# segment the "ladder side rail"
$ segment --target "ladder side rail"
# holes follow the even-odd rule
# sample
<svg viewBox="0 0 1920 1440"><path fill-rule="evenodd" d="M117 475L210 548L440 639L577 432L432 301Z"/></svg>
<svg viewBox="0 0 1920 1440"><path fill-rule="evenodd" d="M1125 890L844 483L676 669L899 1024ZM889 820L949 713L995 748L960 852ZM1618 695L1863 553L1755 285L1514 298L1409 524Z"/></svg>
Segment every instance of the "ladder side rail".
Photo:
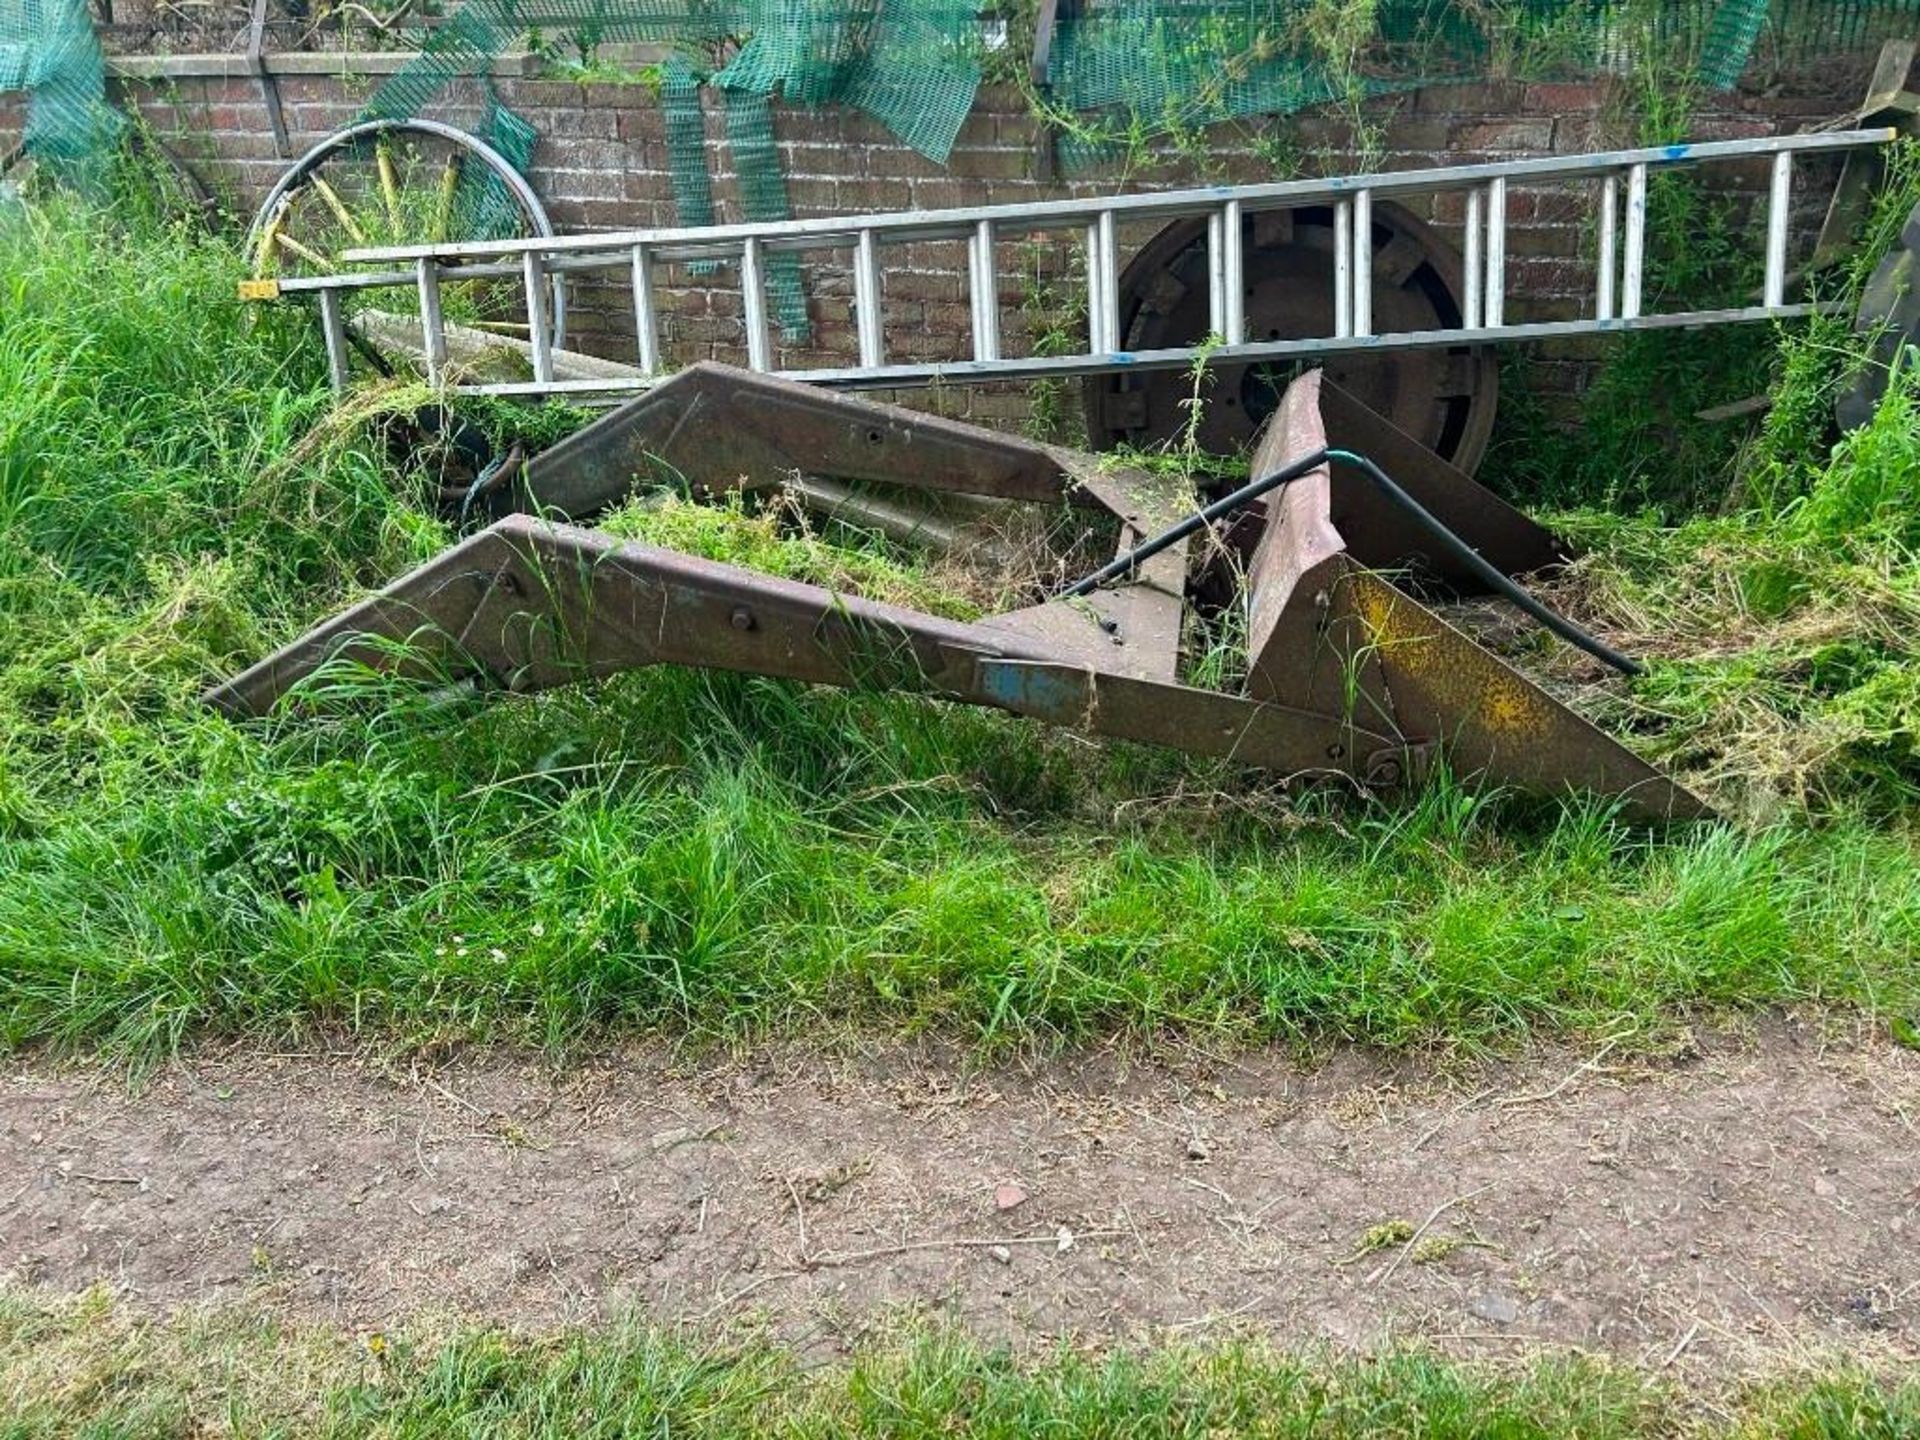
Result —
<svg viewBox="0 0 1920 1440"><path fill-rule="evenodd" d="M843 215L782 221L387 247L354 247L342 256L353 264L435 257L442 261L517 255L529 249L552 255L573 251L620 250L634 244L736 247L749 237L769 242L769 248L807 248L850 244L864 227L899 233L898 239L966 238L981 218L991 218L1003 234L1094 222L1106 211L1123 220L1201 215L1229 200L1259 207L1333 202L1363 185L1381 199L1493 181L1544 181L1596 176L1637 165L1666 168L1784 152L1798 154L1863 148L1887 144L1896 132L1881 128L1732 140L1381 173L1375 175L1292 181L942 210L889 212L851 220Z"/></svg>
<svg viewBox="0 0 1920 1440"><path fill-rule="evenodd" d="M1590 319L1512 324L1495 329L1406 332L1366 338L1266 341L1216 349L1208 357L1219 364L1304 359L1323 355L1530 341L1659 329L1690 328L1846 313L1846 307L1833 302L1789 305L1773 311L1758 305L1726 310L1652 314L1603 326ZM1193 363L1193 348L1129 352L1123 357L1058 356L1005 358L988 366L971 362L899 364L874 370L852 367L776 371L780 378L845 389L904 388L923 385L1074 377L1097 374L1186 368ZM500 395L613 394L638 392L659 382L654 377L634 377L555 382L544 387L527 381L454 386L464 392Z"/></svg>

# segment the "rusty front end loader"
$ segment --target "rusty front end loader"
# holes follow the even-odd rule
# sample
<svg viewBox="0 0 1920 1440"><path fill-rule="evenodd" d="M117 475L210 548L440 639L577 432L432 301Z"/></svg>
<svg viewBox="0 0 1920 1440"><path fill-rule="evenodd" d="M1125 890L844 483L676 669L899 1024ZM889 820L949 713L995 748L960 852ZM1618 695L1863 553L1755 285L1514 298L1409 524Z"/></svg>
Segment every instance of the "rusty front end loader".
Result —
<svg viewBox="0 0 1920 1440"><path fill-rule="evenodd" d="M1414 784L1441 755L1460 777L1532 792L1608 796L1636 819L1680 819L1707 813L1702 803L1455 628L1391 576L1413 575L1463 594L1493 590L1612 665L1632 666L1536 602L1510 580L1565 558L1553 536L1313 372L1292 383L1260 443L1248 485L1202 508L1165 480L1102 458L722 366L692 367L520 467L474 501L502 519L209 693L208 702L235 716L263 714L315 673L356 666L431 680L470 678L511 691L538 690L661 663L728 670L845 687L913 690L1085 731L1215 756L1293 776L1337 775L1379 790ZM668 474L709 495L794 475L1110 511L1120 531L1115 561L1036 604L965 624L607 535L572 524L627 498L644 477ZM1247 621L1246 681L1234 694L1181 682L1192 595L1242 587Z"/></svg>

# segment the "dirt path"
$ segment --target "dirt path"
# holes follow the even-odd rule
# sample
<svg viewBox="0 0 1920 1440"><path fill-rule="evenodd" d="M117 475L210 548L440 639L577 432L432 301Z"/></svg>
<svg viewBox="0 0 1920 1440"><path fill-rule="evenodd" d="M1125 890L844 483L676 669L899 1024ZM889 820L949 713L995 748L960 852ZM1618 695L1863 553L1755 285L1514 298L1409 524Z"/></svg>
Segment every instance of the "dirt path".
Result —
<svg viewBox="0 0 1920 1440"><path fill-rule="evenodd" d="M1036 1334L1259 1328L1286 1342L1367 1343L1418 1332L1449 1348L1510 1351L1518 1340L1576 1344L1644 1363L1707 1367L1842 1345L1909 1359L1920 1349L1920 1056L1876 1044L1824 1048L1811 1034L1779 1027L1669 1062L1621 1067L1610 1053L1556 1054L1447 1084L1348 1054L1309 1071L1273 1056L1132 1060L1113 1055L976 1073L902 1050L829 1063L794 1048L691 1064L645 1049L552 1077L524 1057L469 1057L427 1073L360 1056L199 1056L130 1093L120 1078L18 1061L0 1084L0 1265L15 1280L68 1289L102 1279L153 1305L246 1296L364 1328L447 1309L543 1325L636 1305L657 1316L708 1321L757 1311L813 1345L851 1339L876 1309L910 1303L948 1309L987 1331Z"/></svg>

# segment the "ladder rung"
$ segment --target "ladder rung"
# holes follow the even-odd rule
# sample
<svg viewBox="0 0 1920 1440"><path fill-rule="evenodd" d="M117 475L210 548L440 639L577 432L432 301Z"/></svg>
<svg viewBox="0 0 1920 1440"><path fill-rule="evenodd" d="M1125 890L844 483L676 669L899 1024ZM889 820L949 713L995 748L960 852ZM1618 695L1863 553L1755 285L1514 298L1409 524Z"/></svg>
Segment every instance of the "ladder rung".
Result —
<svg viewBox="0 0 1920 1440"><path fill-rule="evenodd" d="M1763 304L1770 309L1779 308L1784 302L1788 232L1791 214L1792 155L1790 151L1781 151L1774 155L1767 216Z"/></svg>
<svg viewBox="0 0 1920 1440"><path fill-rule="evenodd" d="M1210 211L1206 218L1208 273L1209 334L1216 337L1223 336L1225 329L1225 275L1224 218L1220 210Z"/></svg>
<svg viewBox="0 0 1920 1440"><path fill-rule="evenodd" d="M1110 354L1119 352L1121 346L1119 319L1117 228L1113 211L1102 211L1095 225L1095 237L1100 251L1100 271L1102 279L1102 308L1105 319L1105 327L1099 353Z"/></svg>
<svg viewBox="0 0 1920 1440"><path fill-rule="evenodd" d="M762 248L759 238L750 237L743 241L740 268L749 368L756 371L768 371L773 367L767 323Z"/></svg>
<svg viewBox="0 0 1920 1440"><path fill-rule="evenodd" d="M645 245L635 244L631 252L631 284L634 304L637 350L640 369L649 374L658 373L661 367L660 359L657 310L654 294L653 258L651 250Z"/></svg>
<svg viewBox="0 0 1920 1440"><path fill-rule="evenodd" d="M1372 335L1372 269L1373 249L1371 192L1363 187L1355 192L1352 202L1352 333L1359 338Z"/></svg>
<svg viewBox="0 0 1920 1440"><path fill-rule="evenodd" d="M1239 200L1229 200L1223 208L1224 284L1222 337L1226 345L1243 344L1245 332L1245 297L1242 205Z"/></svg>
<svg viewBox="0 0 1920 1440"><path fill-rule="evenodd" d="M342 317L340 295L337 290L321 290L319 296L323 335L328 360L330 380L335 391L345 391L350 380L347 341Z"/></svg>
<svg viewBox="0 0 1920 1440"><path fill-rule="evenodd" d="M970 292L972 306L972 332L975 361L988 363L998 360L1000 353L1000 319L997 274L995 267L995 234L992 220L981 220L976 228L969 247Z"/></svg>
<svg viewBox="0 0 1920 1440"><path fill-rule="evenodd" d="M1623 261L1620 319L1637 319L1641 313L1643 296L1648 170L1644 163L1629 167Z"/></svg>
<svg viewBox="0 0 1920 1440"><path fill-rule="evenodd" d="M523 257L523 272L533 370L535 382L548 383L554 378L546 296L547 278L540 254L528 251Z"/></svg>
<svg viewBox="0 0 1920 1440"><path fill-rule="evenodd" d="M1617 280L1618 176L1609 175L1602 181L1600 215L1598 224L1596 318L1602 322L1614 319Z"/></svg>
<svg viewBox="0 0 1920 1440"><path fill-rule="evenodd" d="M1464 266L1463 327L1470 330L1481 328L1485 288L1484 229L1485 202L1483 192L1478 186L1467 191L1464 214L1463 255Z"/></svg>
<svg viewBox="0 0 1920 1440"><path fill-rule="evenodd" d="M416 284L421 313L423 355L427 384L437 386L443 382L447 353L441 302L438 265L431 257L423 257L416 263Z"/></svg>
<svg viewBox="0 0 1920 1440"><path fill-rule="evenodd" d="M873 230L864 227L859 233L855 261L855 311L861 367L876 368L885 363L883 319L876 236Z"/></svg>
<svg viewBox="0 0 1920 1440"><path fill-rule="evenodd" d="M1488 329L1499 329L1504 323L1504 307L1506 284L1506 248L1507 186L1505 178L1496 178L1488 182L1486 204L1487 218L1485 282L1482 300L1482 326Z"/></svg>
<svg viewBox="0 0 1920 1440"><path fill-rule="evenodd" d="M1353 336L1353 301L1354 291L1352 275L1353 247L1353 210L1351 198L1337 200L1333 208L1334 222L1334 331L1336 339Z"/></svg>

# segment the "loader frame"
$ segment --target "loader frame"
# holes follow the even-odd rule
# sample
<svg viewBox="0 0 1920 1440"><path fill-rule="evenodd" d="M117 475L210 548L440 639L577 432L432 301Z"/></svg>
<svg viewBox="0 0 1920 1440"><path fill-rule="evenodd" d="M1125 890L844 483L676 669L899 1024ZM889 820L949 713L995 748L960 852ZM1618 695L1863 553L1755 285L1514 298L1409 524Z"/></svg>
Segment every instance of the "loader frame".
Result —
<svg viewBox="0 0 1920 1440"><path fill-rule="evenodd" d="M1381 790L1417 783L1440 755L1463 777L1532 791L1609 796L1640 820L1683 819L1708 813L1701 802L1462 633L1416 596L1412 581L1464 591L1562 562L1567 552L1552 535L1312 371L1294 380L1258 446L1253 475L1290 477L1219 524L1193 525L1194 502L1180 486L1122 463L760 374L705 363L687 370L476 492L474 504L500 519L207 695L233 716L258 715L308 691L312 677L365 668L429 680L474 679L510 692L537 690L665 663L854 688L912 691L1011 712L1087 733L1161 745L1296 776L1338 775ZM607 535L575 525L663 477L710 496L798 474L1110 512L1124 564L1109 582L966 624ZM1250 624L1245 693L1200 688L1179 679L1192 589L1241 583ZM1400 504L1362 471L1392 471Z"/></svg>

